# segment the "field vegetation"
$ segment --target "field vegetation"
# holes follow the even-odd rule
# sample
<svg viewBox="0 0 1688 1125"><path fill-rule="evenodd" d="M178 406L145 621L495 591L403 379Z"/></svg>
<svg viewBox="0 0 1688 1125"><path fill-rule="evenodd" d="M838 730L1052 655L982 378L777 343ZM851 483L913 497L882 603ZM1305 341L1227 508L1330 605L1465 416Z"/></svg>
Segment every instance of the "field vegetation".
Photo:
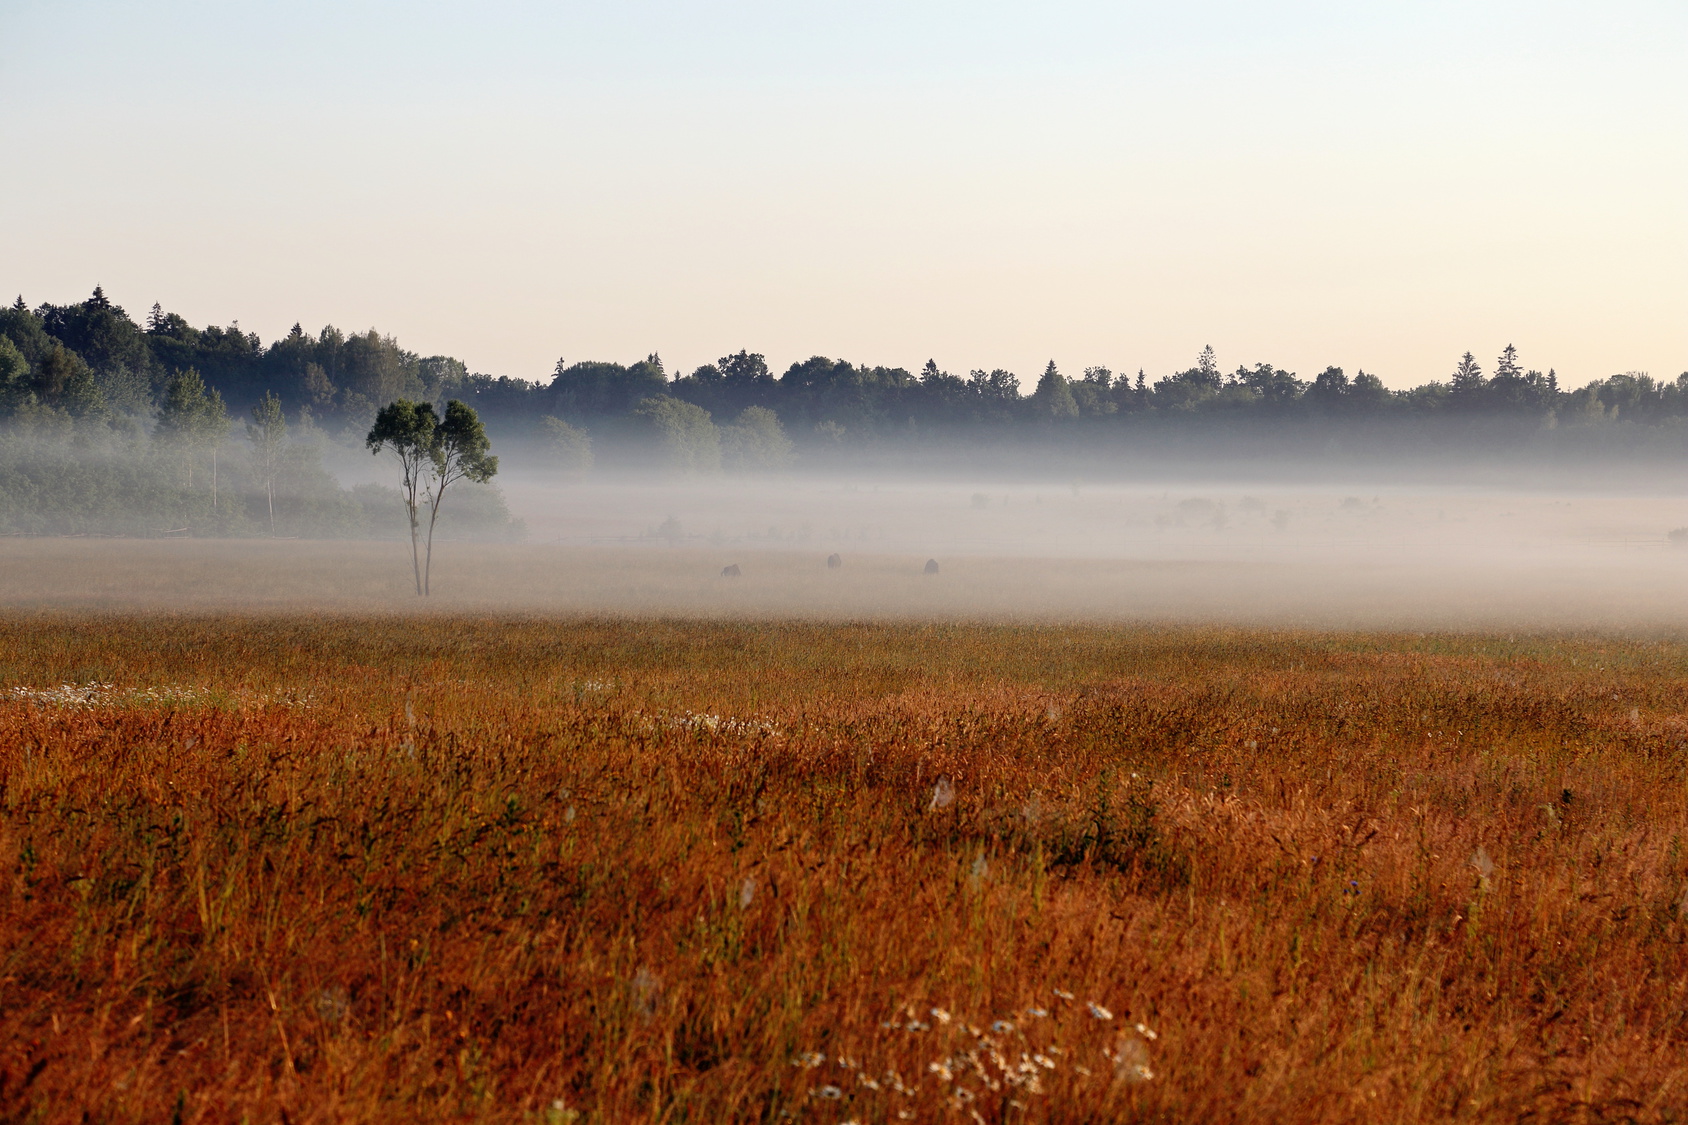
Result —
<svg viewBox="0 0 1688 1125"><path fill-rule="evenodd" d="M749 623L502 616L40 614L0 621L0 1119L51 1121L1166 1121L1681 1120L1688 1100L1688 856L1683 855L1688 647L1655 640L966 625Z"/></svg>

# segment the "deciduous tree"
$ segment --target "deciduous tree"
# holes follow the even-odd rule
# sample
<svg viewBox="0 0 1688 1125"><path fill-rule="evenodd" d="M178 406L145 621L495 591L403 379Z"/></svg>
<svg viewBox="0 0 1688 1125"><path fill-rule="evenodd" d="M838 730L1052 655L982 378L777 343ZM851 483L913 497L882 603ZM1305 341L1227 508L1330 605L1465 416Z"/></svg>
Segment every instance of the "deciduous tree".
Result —
<svg viewBox="0 0 1688 1125"><path fill-rule="evenodd" d="M254 467L265 485L268 514L271 536L275 537L274 486L286 440L286 423L279 397L267 391L263 398L251 409L251 417L246 423L246 433L252 446Z"/></svg>
<svg viewBox="0 0 1688 1125"><path fill-rule="evenodd" d="M448 401L443 421L430 404L398 399L379 409L365 443L374 454L389 450L401 466L401 491L410 525L414 577L418 596L427 596L431 591L431 542L444 494L451 485L462 480L485 484L497 473L498 458L490 454L490 443L475 411L458 400ZM420 518L422 505L427 505L429 516L424 556Z"/></svg>
<svg viewBox="0 0 1688 1125"><path fill-rule="evenodd" d="M401 474L400 490L408 518L412 551L414 580L417 596L424 596L420 550L420 506L426 486L426 477L432 466L438 419L431 404L398 399L379 409L365 443L374 455L387 450L398 462Z"/></svg>
<svg viewBox="0 0 1688 1125"><path fill-rule="evenodd" d="M444 421L436 428L431 450L432 479L427 493L430 515L423 575L423 594L430 593L431 543L441 503L448 486L459 481L486 483L497 473L498 458L490 453L490 442L476 411L457 400L447 402Z"/></svg>
<svg viewBox="0 0 1688 1125"><path fill-rule="evenodd" d="M692 403L667 396L653 396L640 403L633 411L634 416L644 422L657 438L672 467L686 473L712 473L721 468L720 434L708 411Z"/></svg>
<svg viewBox="0 0 1688 1125"><path fill-rule="evenodd" d="M721 429L722 460L730 468L748 471L771 471L785 468L792 462L793 444L786 435L775 412L767 408L752 406L743 411L736 421Z"/></svg>
<svg viewBox="0 0 1688 1125"><path fill-rule="evenodd" d="M208 390L197 370L189 369L174 376L168 381L160 407L155 438L182 457L185 471L186 486L192 489L194 461L202 452L211 452L214 458L228 427L227 413L220 393L213 389ZM213 486L215 506L215 476Z"/></svg>

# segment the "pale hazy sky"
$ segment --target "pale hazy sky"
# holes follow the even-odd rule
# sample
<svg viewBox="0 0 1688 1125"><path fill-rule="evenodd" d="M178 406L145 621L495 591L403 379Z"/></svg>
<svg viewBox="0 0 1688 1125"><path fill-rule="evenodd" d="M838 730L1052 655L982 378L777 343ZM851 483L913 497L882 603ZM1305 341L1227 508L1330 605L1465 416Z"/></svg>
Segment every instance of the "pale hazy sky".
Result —
<svg viewBox="0 0 1688 1125"><path fill-rule="evenodd" d="M1671 377L1688 367L1688 11L1683 1L1007 3L985 0L519 3L0 0L0 289L34 302L81 300L97 281L138 319L155 299L196 323L239 321L268 340L293 324L381 328L423 354L450 353L485 372L544 379L557 358L633 360L658 349L674 370L748 347L779 369L811 353L915 368L931 355L947 370L1007 366L1028 382L1052 356L1072 375L1089 363L1164 375L1212 343L1226 368L1267 359L1309 377L1328 363L1375 371L1396 387L1444 376L1467 347L1489 367L1506 342L1571 384L1631 368Z"/></svg>

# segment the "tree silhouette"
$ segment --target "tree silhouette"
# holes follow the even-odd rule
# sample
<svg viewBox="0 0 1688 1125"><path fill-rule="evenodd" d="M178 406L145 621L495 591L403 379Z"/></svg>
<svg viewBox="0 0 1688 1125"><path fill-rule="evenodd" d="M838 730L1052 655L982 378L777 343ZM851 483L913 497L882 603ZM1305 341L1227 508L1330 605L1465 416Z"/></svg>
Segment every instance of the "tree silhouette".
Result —
<svg viewBox="0 0 1688 1125"><path fill-rule="evenodd" d="M490 454L490 442L476 411L457 400L448 401L443 422L430 404L398 399L380 408L365 443L373 455L388 450L401 465L401 492L409 521L416 592L420 597L431 594L431 544L445 490L461 479L483 484L497 474L498 458ZM429 512L425 558L421 541L420 512L425 503Z"/></svg>

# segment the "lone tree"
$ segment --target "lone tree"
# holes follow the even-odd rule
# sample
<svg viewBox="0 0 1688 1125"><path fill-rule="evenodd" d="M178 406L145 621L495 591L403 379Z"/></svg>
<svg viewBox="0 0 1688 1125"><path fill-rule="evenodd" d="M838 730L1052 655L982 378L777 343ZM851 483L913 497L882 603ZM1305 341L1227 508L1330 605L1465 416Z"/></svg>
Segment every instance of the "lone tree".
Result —
<svg viewBox="0 0 1688 1125"><path fill-rule="evenodd" d="M251 409L251 419L246 424L246 432L252 445L254 466L265 483L271 536L275 537L275 527L273 497L275 479L279 469L286 438L286 424L279 398L270 392L266 392L261 400Z"/></svg>
<svg viewBox="0 0 1688 1125"><path fill-rule="evenodd" d="M410 526L414 574L418 596L429 596L432 537L446 488L461 480L484 484L496 474L499 458L490 454L490 443L475 410L457 400L448 401L442 421L431 404L398 399L379 409L366 443L373 455L387 448L398 460L401 470L401 490ZM426 504L429 516L424 549L419 515Z"/></svg>

